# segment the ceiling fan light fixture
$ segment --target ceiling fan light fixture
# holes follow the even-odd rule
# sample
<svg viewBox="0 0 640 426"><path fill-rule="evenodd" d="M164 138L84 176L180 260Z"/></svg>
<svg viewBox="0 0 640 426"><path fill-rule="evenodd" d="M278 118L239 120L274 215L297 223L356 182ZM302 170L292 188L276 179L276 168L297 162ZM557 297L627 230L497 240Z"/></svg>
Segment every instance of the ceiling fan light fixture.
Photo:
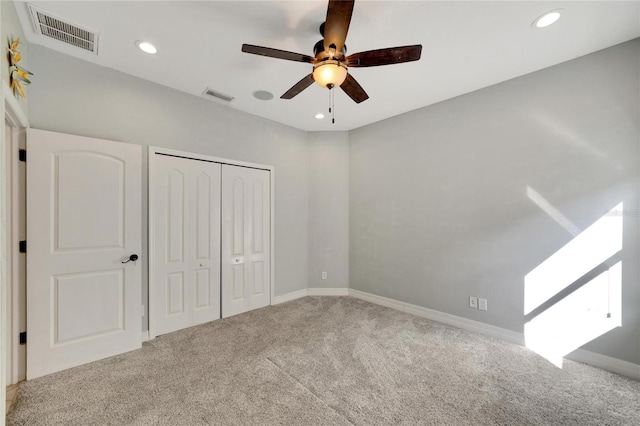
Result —
<svg viewBox="0 0 640 426"><path fill-rule="evenodd" d="M319 85L326 88L338 87L344 82L347 76L347 68L338 61L332 60L327 60L318 65L315 66L313 70L313 80Z"/></svg>

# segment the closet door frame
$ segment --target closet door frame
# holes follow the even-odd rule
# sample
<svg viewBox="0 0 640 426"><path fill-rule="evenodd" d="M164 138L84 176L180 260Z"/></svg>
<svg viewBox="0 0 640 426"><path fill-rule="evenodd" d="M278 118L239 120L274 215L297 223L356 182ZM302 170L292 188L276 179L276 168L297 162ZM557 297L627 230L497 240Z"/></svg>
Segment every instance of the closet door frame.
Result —
<svg viewBox="0 0 640 426"><path fill-rule="evenodd" d="M272 166L229 159L202 154L157 147L149 146L148 155L148 245L149 258L148 267L148 296L147 300L149 333L149 339L154 339L156 335L155 318L157 308L156 303L155 260L155 237L154 233L155 225L155 195L156 183L153 179L156 170L153 158L158 154L211 162L229 165L265 170L270 171L270 252L270 300L269 305L273 305L275 300L275 193L275 168Z"/></svg>

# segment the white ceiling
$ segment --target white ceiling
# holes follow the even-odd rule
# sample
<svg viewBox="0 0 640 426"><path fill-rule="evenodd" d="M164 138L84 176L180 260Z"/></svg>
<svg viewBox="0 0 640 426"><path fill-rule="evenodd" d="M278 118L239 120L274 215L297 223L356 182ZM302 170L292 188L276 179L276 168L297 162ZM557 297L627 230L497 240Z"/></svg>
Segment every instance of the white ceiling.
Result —
<svg viewBox="0 0 640 426"><path fill-rule="evenodd" d="M312 55L313 46L321 37L317 29L326 16L327 1L162 1L158 2L142 1L35 1L31 3L58 17L99 32L99 55L95 56L51 39L37 37L25 2L17 1L16 6L27 41L197 96L207 87L235 97L229 107L308 131L349 130L488 86L599 50L640 36L640 2L597 1L577 2L511 1L507 2L405 1L358 1L355 6L347 40L348 54L373 49L422 43L422 60L415 62L372 68L351 68L350 72L369 94L370 99L357 105L340 90L336 90L335 103L336 124L329 119L317 120L313 116L320 111L328 115L329 91L314 84L292 100L282 100L278 97L311 71L312 65L241 53L241 44L248 43ZM532 20L557 7L565 10L557 24L544 29L531 29ZM135 40L152 41L160 51L154 56L141 53L134 45ZM264 89L276 95L269 101L258 100L251 93Z"/></svg>

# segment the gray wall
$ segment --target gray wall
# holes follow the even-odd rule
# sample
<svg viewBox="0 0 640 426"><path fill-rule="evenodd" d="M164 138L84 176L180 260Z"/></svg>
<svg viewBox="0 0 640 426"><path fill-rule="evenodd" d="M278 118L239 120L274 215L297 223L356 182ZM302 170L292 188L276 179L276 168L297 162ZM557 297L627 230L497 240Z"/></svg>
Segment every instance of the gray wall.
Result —
<svg viewBox="0 0 640 426"><path fill-rule="evenodd" d="M150 145L212 155L226 158L275 166L275 254L275 294L279 295L306 288L308 275L308 208L307 133L173 90L37 46L31 45L30 50L30 65L36 76L30 90L30 123L35 128L144 145L143 186L143 270L147 269L147 170L146 147ZM143 300L147 300L147 288L144 284ZM142 282L147 281L146 271Z"/></svg>
<svg viewBox="0 0 640 426"><path fill-rule="evenodd" d="M640 364L640 299L638 266L639 124L640 40L636 40L463 96L370 125L350 132L350 287L516 331L523 332L523 277L574 237L526 197L528 185L544 197L582 230L586 228L622 200L625 210L622 262L623 274L623 325L587 345L585 349ZM489 298L489 310L484 312L468 308L469 295Z"/></svg>
<svg viewBox="0 0 640 426"><path fill-rule="evenodd" d="M347 288L349 281L349 259L348 255L349 233L349 192L348 183L349 157L348 132L311 132L309 136L309 279L309 288ZM327 279L322 281L321 276L322 271L327 272Z"/></svg>

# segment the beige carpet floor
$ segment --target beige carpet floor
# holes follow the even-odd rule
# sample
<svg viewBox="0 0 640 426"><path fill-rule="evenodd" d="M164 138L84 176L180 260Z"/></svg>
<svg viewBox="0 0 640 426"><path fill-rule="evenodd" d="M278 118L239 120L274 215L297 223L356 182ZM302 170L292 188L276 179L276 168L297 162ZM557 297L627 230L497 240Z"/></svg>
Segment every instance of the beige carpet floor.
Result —
<svg viewBox="0 0 640 426"><path fill-rule="evenodd" d="M640 382L568 360L560 370L523 347L479 335L348 297L308 297L165 335L143 345L142 349L23 383L7 418L9 425L352 425L640 425Z"/></svg>

